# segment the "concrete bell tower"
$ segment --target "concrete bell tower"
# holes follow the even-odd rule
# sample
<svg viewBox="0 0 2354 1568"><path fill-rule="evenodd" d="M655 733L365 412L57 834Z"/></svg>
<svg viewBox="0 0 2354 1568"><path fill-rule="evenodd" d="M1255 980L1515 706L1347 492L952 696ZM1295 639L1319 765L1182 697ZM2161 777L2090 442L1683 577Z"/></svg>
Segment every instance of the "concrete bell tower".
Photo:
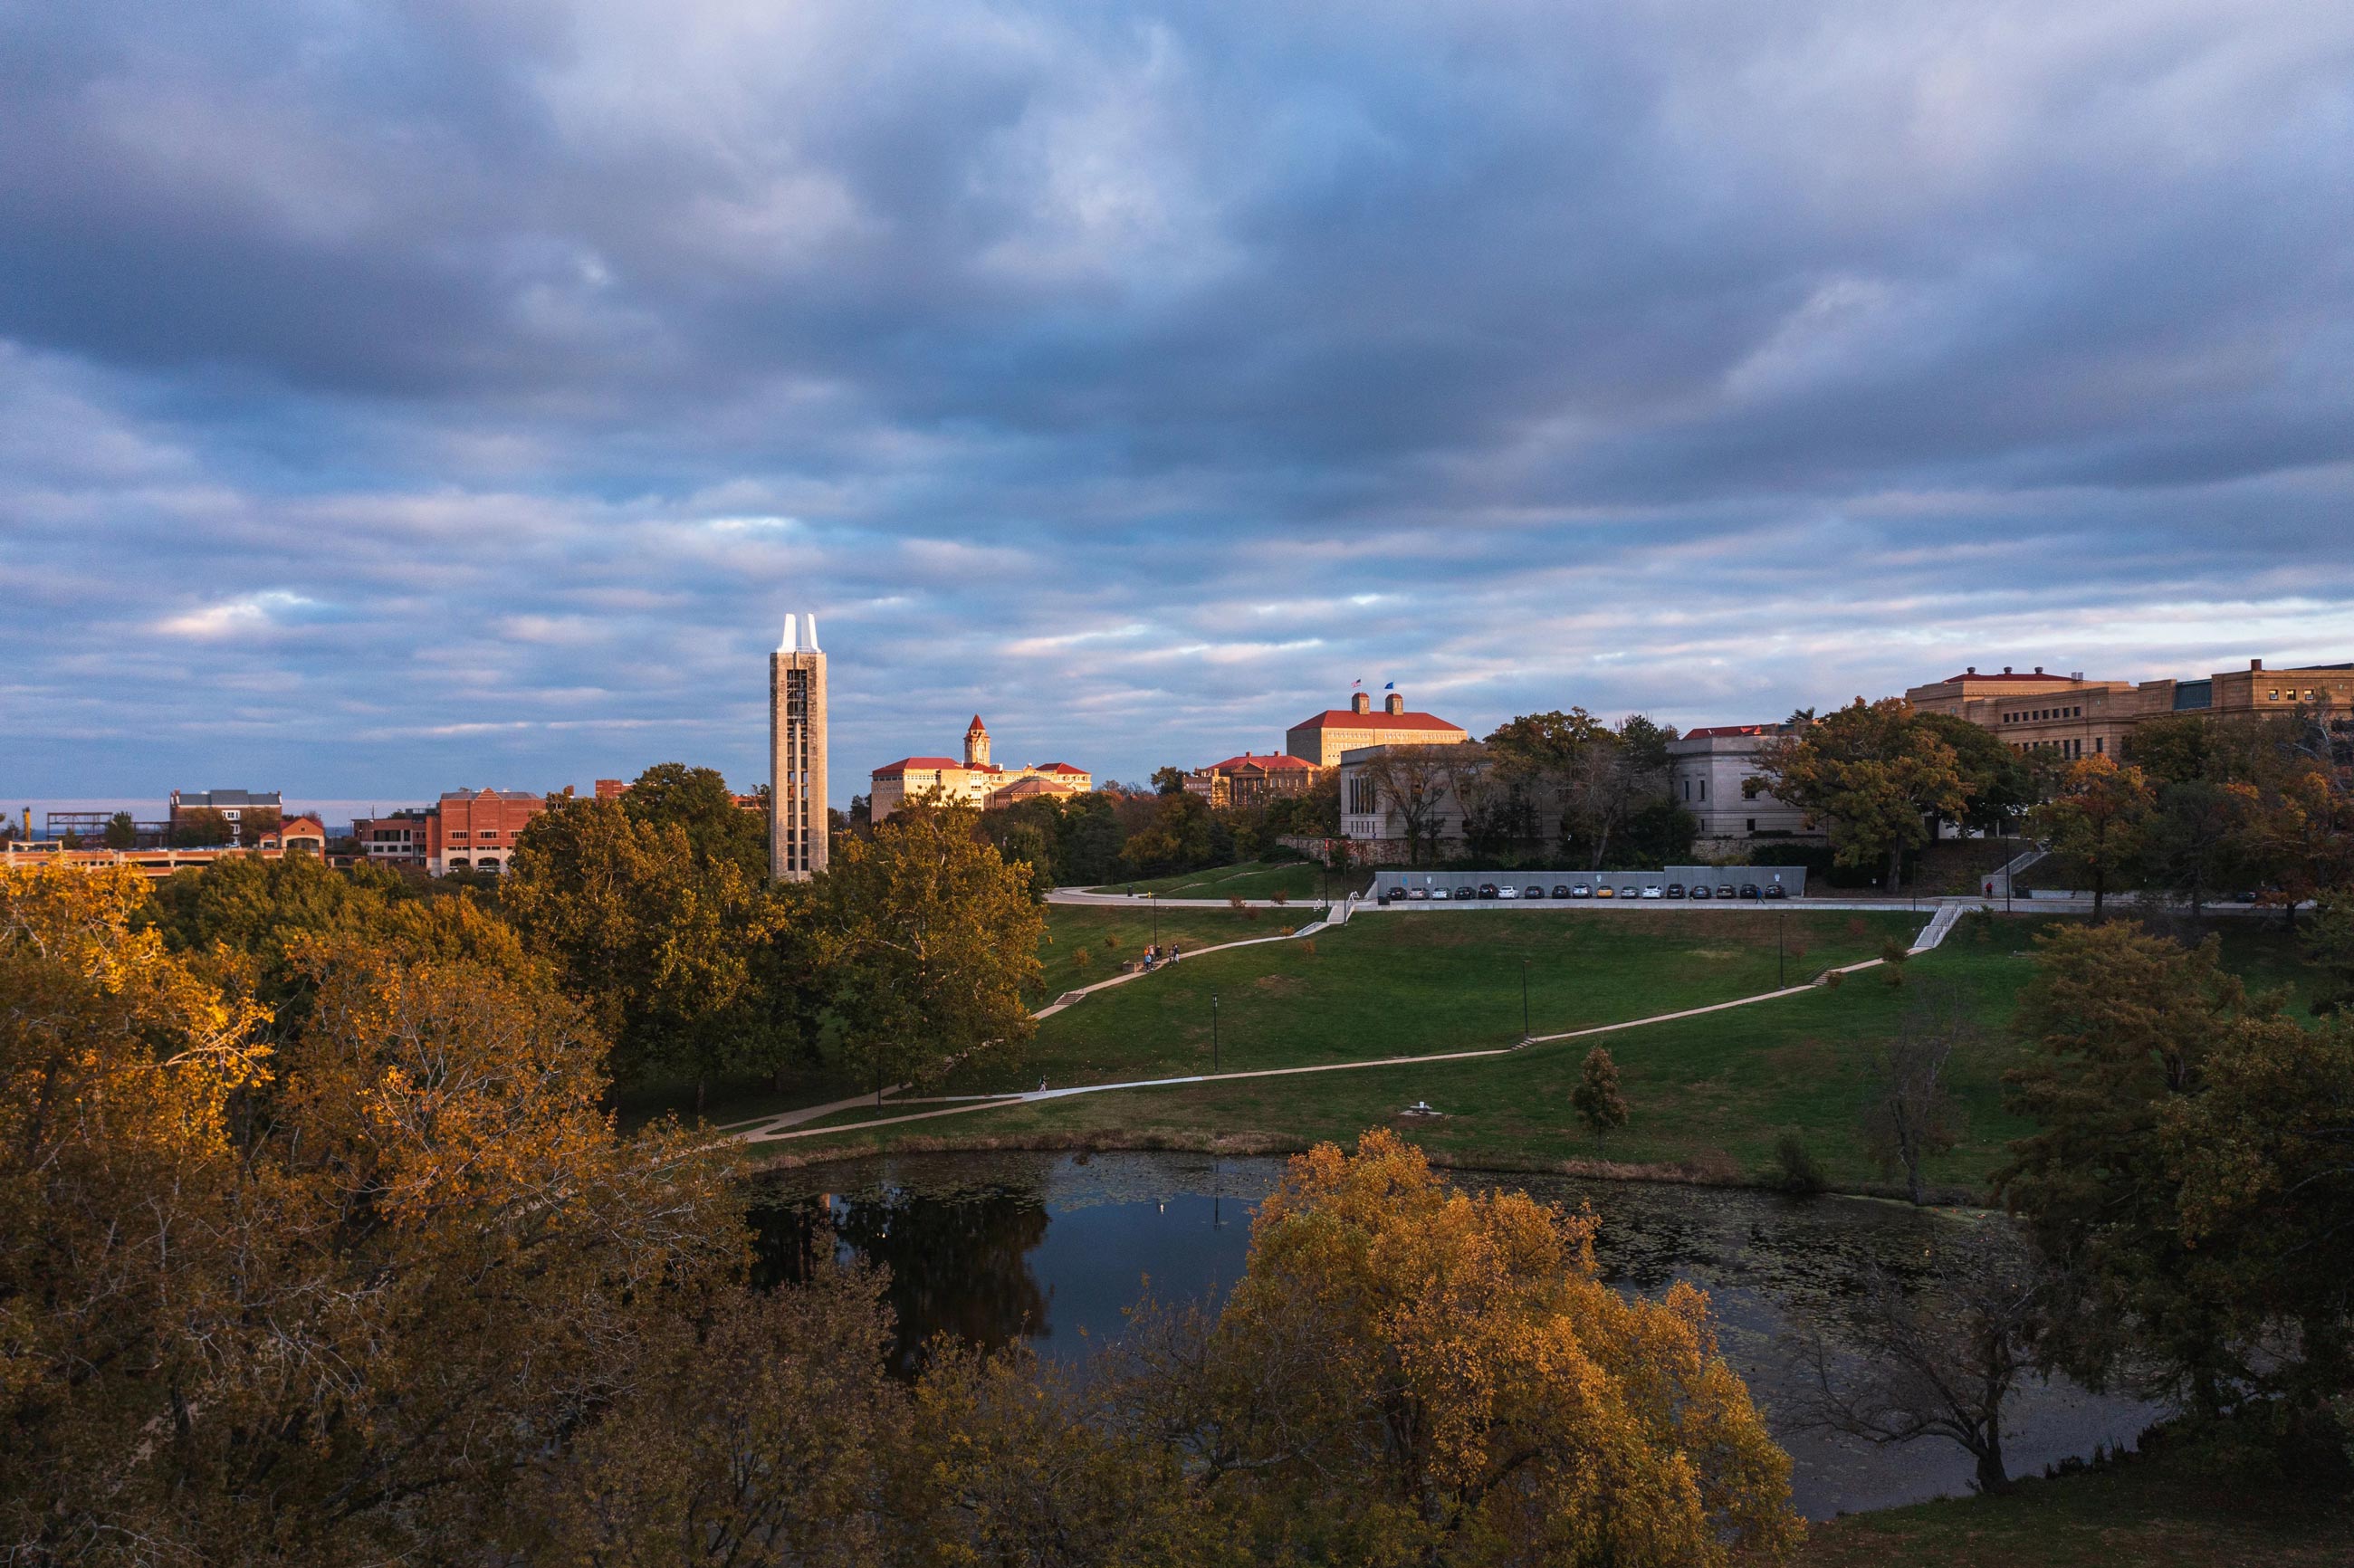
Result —
<svg viewBox="0 0 2354 1568"><path fill-rule="evenodd" d="M780 646L771 656L771 768L770 858L773 879L802 882L827 868L829 849L827 752L827 660L818 646L813 615L807 616L806 646L797 630L797 617L787 615Z"/></svg>

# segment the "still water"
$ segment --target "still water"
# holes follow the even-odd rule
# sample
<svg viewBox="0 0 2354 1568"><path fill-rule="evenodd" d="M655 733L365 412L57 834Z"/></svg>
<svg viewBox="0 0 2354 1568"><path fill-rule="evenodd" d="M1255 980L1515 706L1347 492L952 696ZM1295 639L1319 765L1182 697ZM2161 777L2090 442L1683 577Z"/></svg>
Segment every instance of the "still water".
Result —
<svg viewBox="0 0 2354 1568"><path fill-rule="evenodd" d="M1161 1300L1221 1299L1245 1268L1252 1209L1281 1176L1283 1161L1172 1153L910 1155L830 1165L778 1178L758 1216L766 1270L774 1277L801 1255L821 1213L831 1213L838 1246L888 1266L902 1368L912 1365L916 1346L943 1330L989 1348L1023 1335L1042 1354L1077 1361L1123 1329L1125 1310L1150 1287ZM1656 1295L1680 1278L1708 1291L1723 1350L1770 1420L1792 1407L1805 1375L1790 1342L1797 1307L1873 1268L1916 1266L1930 1241L1955 1245L1956 1228L1987 1224L1880 1202L1526 1175L1465 1174L1465 1185L1509 1185L1572 1207L1589 1203L1600 1222L1596 1250L1606 1279L1623 1289ZM1810 1519L1968 1492L1971 1463L1956 1446L1935 1440L1889 1449L1830 1434L1780 1429L1776 1433L1794 1457L1794 1504ZM2034 1474L2063 1458L2125 1446L2161 1413L2142 1403L2030 1381L2007 1411L2006 1455L2012 1475Z"/></svg>

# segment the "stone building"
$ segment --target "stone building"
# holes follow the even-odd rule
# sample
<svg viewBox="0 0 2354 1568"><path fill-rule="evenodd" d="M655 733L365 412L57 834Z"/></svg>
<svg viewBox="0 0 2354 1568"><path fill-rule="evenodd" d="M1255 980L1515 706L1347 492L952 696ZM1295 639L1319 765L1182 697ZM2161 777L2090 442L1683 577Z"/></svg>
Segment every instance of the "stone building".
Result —
<svg viewBox="0 0 2354 1568"><path fill-rule="evenodd" d="M2146 718L2180 713L2274 715L2317 709L2343 715L2354 710L2354 662L2266 670L2263 660L2252 660L2245 670L2216 673L2201 679L2128 682L2086 679L2082 672L2059 676L2038 667L2024 674L2006 666L2000 673L1982 674L1974 667L1943 681L1909 689L1904 697L1914 707L1961 716L1991 731L2016 752L2044 752L2063 759L2117 754L2133 726Z"/></svg>
<svg viewBox="0 0 2354 1568"><path fill-rule="evenodd" d="M1400 744L1459 744L1469 740L1469 733L1459 726L1426 713L1406 711L1403 695L1394 692L1387 694L1381 712L1372 710L1370 694L1357 692L1347 710L1326 710L1294 726L1287 732L1285 753L1320 768L1338 767L1347 750Z"/></svg>
<svg viewBox="0 0 2354 1568"><path fill-rule="evenodd" d="M1756 773L1756 756L1783 734L1787 726L1771 723L1697 727L1669 743L1670 797L1698 820L1698 843L1702 849L1738 848L1755 839L1793 838L1820 841L1822 831L1808 827L1803 811L1767 793L1747 798L1743 789L1744 781Z"/></svg>
<svg viewBox="0 0 2354 1568"><path fill-rule="evenodd" d="M885 765L871 774L870 816L878 824L907 802L935 793L944 801L985 810L1001 809L1028 799L1084 793L1093 789L1090 772L1061 761L1011 768L992 763L991 737L980 715L975 715L965 734L962 759L938 756L910 756Z"/></svg>
<svg viewBox="0 0 2354 1568"><path fill-rule="evenodd" d="M1204 799L1214 808L1263 806L1278 797L1299 794L1313 789L1327 770L1301 758L1284 753L1259 754L1245 753L1185 775L1184 789Z"/></svg>

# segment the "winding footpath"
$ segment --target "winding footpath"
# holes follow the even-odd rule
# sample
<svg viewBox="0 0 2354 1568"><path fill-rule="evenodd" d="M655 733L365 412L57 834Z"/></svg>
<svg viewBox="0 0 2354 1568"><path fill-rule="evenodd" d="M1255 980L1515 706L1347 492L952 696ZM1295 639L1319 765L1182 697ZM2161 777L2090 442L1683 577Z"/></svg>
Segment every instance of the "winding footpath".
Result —
<svg viewBox="0 0 2354 1568"><path fill-rule="evenodd" d="M1712 1004L1561 1033L1535 1035L1513 1045L1445 1053L1373 1057L1336 1063L1049 1088L994 1096L943 1097L888 1101L907 1086L886 1087L880 1106L875 1096L864 1095L758 1119L730 1132L733 1140L759 1145L864 1130L1093 1094L1509 1056L1529 1048L1616 1033L1800 996L1839 976L1881 967L1886 960L1872 959L1830 969L1808 982ZM1289 934L1251 938L1194 949L1190 957L1269 943L1299 940L1346 923L1352 914L1380 912L1383 906L1362 904L1353 896L1328 909L1321 918ZM1908 950L1908 958L1939 947L1963 914L1984 901L1969 898L1943 901ZM1139 969L1066 992L1033 1016L1043 1020L1104 989L1141 980L1150 972ZM807 1125L864 1106L883 1109L891 1104L933 1107L828 1126ZM1129 904L1127 897L1058 889L1049 896L1054 902ZM1809 908L1843 906L1808 900ZM1199 903L1223 908L1224 901L1203 900ZM1390 912L1403 912L1414 906L1391 906ZM1887 905L1857 906L1885 909Z"/></svg>

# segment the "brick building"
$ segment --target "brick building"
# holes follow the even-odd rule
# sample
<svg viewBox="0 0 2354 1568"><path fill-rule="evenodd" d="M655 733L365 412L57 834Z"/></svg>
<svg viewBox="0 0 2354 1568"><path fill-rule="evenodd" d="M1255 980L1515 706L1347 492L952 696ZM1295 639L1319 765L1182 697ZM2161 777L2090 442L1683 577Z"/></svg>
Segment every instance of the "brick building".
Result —
<svg viewBox="0 0 2354 1568"><path fill-rule="evenodd" d="M428 860L428 846L433 812L424 809L401 809L387 814L355 820L353 826L359 858L366 863L392 867L426 867Z"/></svg>
<svg viewBox="0 0 2354 1568"><path fill-rule="evenodd" d="M258 792L238 789L217 789L206 791L172 790L167 811L168 826L176 829L186 815L207 810L218 813L227 821L230 847L244 847L261 831L275 825L282 810L282 799L280 791Z"/></svg>
<svg viewBox="0 0 2354 1568"><path fill-rule="evenodd" d="M521 830L546 808L543 797L527 791L505 791L485 789L446 791L428 811L427 869L434 875L466 869L499 874L504 870Z"/></svg>
<svg viewBox="0 0 2354 1568"><path fill-rule="evenodd" d="M1407 711L1402 694L1390 692L1380 713L1373 712L1370 694L1360 691L1353 694L1350 709L1326 710L1297 724L1287 732L1285 753L1320 768L1338 767L1345 750L1401 744L1459 744L1469 740L1462 727L1426 713Z"/></svg>

